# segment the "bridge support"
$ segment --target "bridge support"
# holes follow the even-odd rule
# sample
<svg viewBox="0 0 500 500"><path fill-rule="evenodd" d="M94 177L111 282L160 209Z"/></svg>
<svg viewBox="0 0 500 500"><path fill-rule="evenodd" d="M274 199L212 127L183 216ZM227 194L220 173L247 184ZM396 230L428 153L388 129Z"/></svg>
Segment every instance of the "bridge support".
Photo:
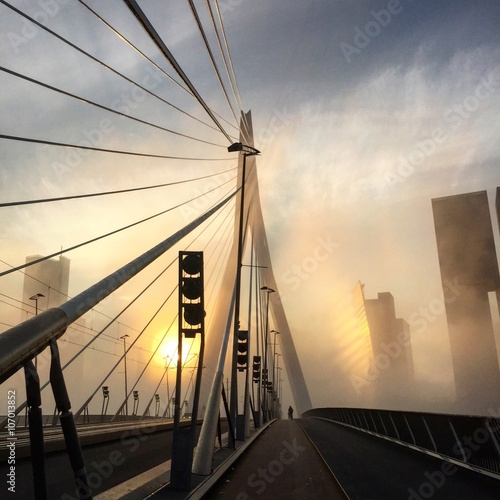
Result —
<svg viewBox="0 0 500 500"><path fill-rule="evenodd" d="M220 403L220 397L223 383L224 371L224 367L231 328L232 312L236 297L236 292L234 287L233 291L222 344L219 356L218 367L214 377L208 398L207 405L201 430L197 446L194 451L194 455L192 473L200 475L210 475L212 471L212 463L214 446L217 430L217 425L219 417Z"/></svg>

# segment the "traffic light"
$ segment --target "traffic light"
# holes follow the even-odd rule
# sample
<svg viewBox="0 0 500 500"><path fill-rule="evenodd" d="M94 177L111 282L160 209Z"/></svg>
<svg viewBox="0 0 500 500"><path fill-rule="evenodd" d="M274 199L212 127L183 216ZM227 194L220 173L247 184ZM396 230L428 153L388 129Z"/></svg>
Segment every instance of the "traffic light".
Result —
<svg viewBox="0 0 500 500"><path fill-rule="evenodd" d="M237 363L238 367L238 371L244 371L248 366L248 330L238 330L238 347L237 345L238 352L238 358Z"/></svg>
<svg viewBox="0 0 500 500"><path fill-rule="evenodd" d="M257 384L260 380L261 361L261 357L259 356L253 356L253 382Z"/></svg>
<svg viewBox="0 0 500 500"><path fill-rule="evenodd" d="M180 331L184 334L186 338L194 338L197 333L202 333L204 326L204 319L205 315L204 306L204 288L203 265L203 252L179 252L179 311Z"/></svg>

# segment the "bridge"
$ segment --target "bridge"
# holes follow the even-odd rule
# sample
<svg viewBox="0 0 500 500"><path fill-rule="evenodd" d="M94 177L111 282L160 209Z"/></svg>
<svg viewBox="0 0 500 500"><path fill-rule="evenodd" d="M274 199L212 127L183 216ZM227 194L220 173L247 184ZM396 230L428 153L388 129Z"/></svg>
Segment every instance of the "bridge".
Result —
<svg viewBox="0 0 500 500"><path fill-rule="evenodd" d="M113 3L47 1L29 6L0 0L0 19L10 47L2 52L0 71L6 98L5 122L0 138L5 156L0 204L2 223L0 357L0 448L3 498L123 498L431 498L497 498L500 475L500 420L496 414L494 337L484 340L483 365L494 375L470 381L469 373L454 371L474 404L486 396L489 411L449 411L410 407L414 394L413 360L406 321L393 317L388 338L381 308L395 309L389 292L367 300L363 284L353 285L352 315L345 323L359 322L359 333L341 340L359 407L333 402L328 406L314 405L304 365L316 362L305 357L287 315L285 283L301 286L338 245L326 237L318 239L311 255L283 275L273 269L273 243L280 237L266 232L268 214L261 204L258 163L273 168L266 155L279 118L272 119L266 131L254 131L253 115L243 107L225 16L235 6L217 0L162 7L134 0ZM486 283L462 285L454 296L446 305L484 293L489 304L499 289L493 270ZM395 397L395 408L373 405L382 390ZM433 199L436 221L444 203ZM494 252L493 235L484 256ZM308 308L305 296L296 307Z"/></svg>

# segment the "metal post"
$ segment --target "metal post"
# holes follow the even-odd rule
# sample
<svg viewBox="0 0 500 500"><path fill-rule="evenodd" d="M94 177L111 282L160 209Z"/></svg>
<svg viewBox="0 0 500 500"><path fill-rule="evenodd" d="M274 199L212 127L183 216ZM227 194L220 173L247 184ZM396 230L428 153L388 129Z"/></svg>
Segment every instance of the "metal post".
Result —
<svg viewBox="0 0 500 500"><path fill-rule="evenodd" d="M127 367L126 346L126 338L130 335L126 334L122 336L121 335L120 339L123 339L124 355L124 365L125 393L125 416L128 417L128 398L127 377Z"/></svg>
<svg viewBox="0 0 500 500"><path fill-rule="evenodd" d="M237 375L238 337L238 333L240 326L240 306L241 284L241 270L242 260L243 238L244 210L244 203L246 176L246 160L247 154L243 154L242 177L241 184L238 243L237 254L236 289L236 295L234 321L233 336L233 352L231 370L230 412L229 418L230 418L234 427L236 427L237 416L238 412L238 380ZM231 433L230 438L230 446L235 450L236 443Z"/></svg>
<svg viewBox="0 0 500 500"><path fill-rule="evenodd" d="M276 291L266 286L260 288L267 292L266 313L265 337L264 346L264 361L263 376L266 376L265 383L263 389L264 392L263 397L263 421L264 423L268 421L268 401L267 384L269 380L268 367L268 344L269 322L269 295Z"/></svg>
<svg viewBox="0 0 500 500"><path fill-rule="evenodd" d="M203 366L204 344L204 334L205 330L203 252L179 252L179 301L178 324L178 352L176 390L176 398L174 418L174 430L172 442L172 456L170 482L169 489L179 491L188 491L190 487L193 456L199 399ZM180 422L182 406L181 380L182 372L182 350L183 334L188 338L194 338L200 333L200 348L193 402L191 425L187 428L180 429Z"/></svg>
<svg viewBox="0 0 500 500"><path fill-rule="evenodd" d="M42 295L44 294L38 293L29 298L29 300L34 300L35 302L35 316L38 316L38 302L39 298L44 297L46 296ZM35 357L34 362L35 371L37 368L37 357Z"/></svg>
<svg viewBox="0 0 500 500"><path fill-rule="evenodd" d="M245 191L246 179L246 157L257 155L261 152L251 146L244 145L240 142L232 145L228 148L228 152L241 151L243 156L240 199L239 230L237 252L237 267L235 285L236 296L234 317L233 340L233 356L231 370L230 414L230 416L235 426L238 412L238 393L237 389L238 383L237 372L238 344L238 333L240 326L240 312L241 278L242 256L243 250L244 228ZM230 444L233 449L235 448L235 440L231 439ZM244 147L250 150L251 151L245 151Z"/></svg>
<svg viewBox="0 0 500 500"><path fill-rule="evenodd" d="M276 341L277 337L276 337L279 332L275 330L273 330L269 333L274 333L273 354L273 372L272 377L273 387L273 391L276 392L276 375L275 377L276 369L276 354L280 354L276 352L277 341L276 343ZM274 415L276 418L276 406L274 402L274 394L272 395L273 399L273 409Z"/></svg>
<svg viewBox="0 0 500 500"><path fill-rule="evenodd" d="M279 390L278 369L280 353L275 353L275 369L273 372L273 378L276 382L273 382L274 396L275 417L278 417L278 410Z"/></svg>

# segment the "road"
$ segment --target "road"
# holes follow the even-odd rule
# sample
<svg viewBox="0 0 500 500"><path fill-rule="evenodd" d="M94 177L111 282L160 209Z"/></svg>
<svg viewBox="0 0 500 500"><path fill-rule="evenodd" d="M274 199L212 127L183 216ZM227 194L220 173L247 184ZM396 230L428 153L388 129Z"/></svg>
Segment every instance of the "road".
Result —
<svg viewBox="0 0 500 500"><path fill-rule="evenodd" d="M286 499L303 500L346 500L346 496L297 422L288 420L280 420L273 423L261 433L245 452L203 498L209 500L247 500L251 499L268 500Z"/></svg>
<svg viewBox="0 0 500 500"><path fill-rule="evenodd" d="M435 500L498 500L500 496L500 481L416 451L386 440L327 421L312 418L300 420L300 424L314 443L346 492L351 500L419 500L431 498Z"/></svg>
<svg viewBox="0 0 500 500"><path fill-rule="evenodd" d="M171 448L172 432L164 430L155 433L155 427L146 427L141 429L125 429L118 439L104 443L84 446L83 451L90 485L94 494L102 492L171 458ZM48 497L52 500L60 499L69 500L76 498L75 485L68 457L65 451L48 454L46 458L47 483ZM15 493L9 493L6 479L7 469L7 464L3 461L0 466L0 473L2 480L0 487L0 498L17 499L33 499L33 487L31 463L29 458L22 458L15 463L16 484Z"/></svg>

